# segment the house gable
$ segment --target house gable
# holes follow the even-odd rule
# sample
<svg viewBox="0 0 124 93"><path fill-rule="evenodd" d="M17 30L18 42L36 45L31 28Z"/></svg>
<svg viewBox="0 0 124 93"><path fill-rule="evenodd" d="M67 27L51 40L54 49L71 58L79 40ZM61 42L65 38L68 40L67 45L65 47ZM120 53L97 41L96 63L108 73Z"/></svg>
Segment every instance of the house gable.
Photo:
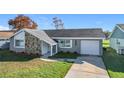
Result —
<svg viewBox="0 0 124 93"><path fill-rule="evenodd" d="M120 47L124 47L124 29L123 27L122 29L123 25L120 26L119 24L117 25L116 25L113 31L110 36L110 47L111 47L117 51L117 54Z"/></svg>
<svg viewBox="0 0 124 93"><path fill-rule="evenodd" d="M21 31L16 32L13 36L10 37L10 50L17 52L24 52L25 50L25 32L21 30ZM18 45L17 43L18 41ZM20 43L20 44L19 45L19 43Z"/></svg>
<svg viewBox="0 0 124 93"><path fill-rule="evenodd" d="M22 31L21 32L15 35L14 38L14 39L18 39L25 40L25 33L26 32Z"/></svg>
<svg viewBox="0 0 124 93"><path fill-rule="evenodd" d="M25 48L25 33L26 32L22 31L20 32L13 37L14 39L14 47L19 48ZM16 46L16 44L15 44L17 40L22 40L24 42L21 43L23 46L24 47Z"/></svg>
<svg viewBox="0 0 124 93"><path fill-rule="evenodd" d="M115 38L124 39L124 31L121 31L123 30L119 28L121 27L116 26L113 31L111 35L110 34L110 38Z"/></svg>

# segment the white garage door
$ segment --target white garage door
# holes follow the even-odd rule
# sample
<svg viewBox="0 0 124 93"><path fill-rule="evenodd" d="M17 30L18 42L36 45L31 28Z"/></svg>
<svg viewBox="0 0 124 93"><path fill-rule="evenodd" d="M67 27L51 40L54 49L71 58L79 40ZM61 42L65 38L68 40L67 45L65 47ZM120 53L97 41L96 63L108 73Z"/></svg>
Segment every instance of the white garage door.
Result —
<svg viewBox="0 0 124 93"><path fill-rule="evenodd" d="M94 55L99 55L99 41L95 41L85 40L81 40L81 54Z"/></svg>

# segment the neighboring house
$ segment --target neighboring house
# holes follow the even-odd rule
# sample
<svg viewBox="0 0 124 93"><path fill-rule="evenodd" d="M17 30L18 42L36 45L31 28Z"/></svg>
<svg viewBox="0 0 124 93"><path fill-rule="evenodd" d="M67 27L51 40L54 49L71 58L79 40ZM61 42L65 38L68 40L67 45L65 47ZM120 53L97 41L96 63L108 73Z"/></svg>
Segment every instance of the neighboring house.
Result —
<svg viewBox="0 0 124 93"><path fill-rule="evenodd" d="M96 28L97 29L93 28L95 29L72 29L54 30L43 30L45 31L39 30L23 29L14 34L10 39L10 50L18 52L24 52L34 54L39 54L41 55L50 54L50 56L51 56L61 51L66 52L76 52L80 54L87 55L102 55L102 41L105 37L103 33L102 29Z"/></svg>
<svg viewBox="0 0 124 93"><path fill-rule="evenodd" d="M117 24L114 28L112 33L111 34L109 38L110 40L110 47L114 49L115 49L118 54L124 54L124 24Z"/></svg>
<svg viewBox="0 0 124 93"><path fill-rule="evenodd" d="M4 31L0 31L0 49L4 49L9 48L9 41L10 43L9 39L14 33L14 31L10 30L6 30Z"/></svg>

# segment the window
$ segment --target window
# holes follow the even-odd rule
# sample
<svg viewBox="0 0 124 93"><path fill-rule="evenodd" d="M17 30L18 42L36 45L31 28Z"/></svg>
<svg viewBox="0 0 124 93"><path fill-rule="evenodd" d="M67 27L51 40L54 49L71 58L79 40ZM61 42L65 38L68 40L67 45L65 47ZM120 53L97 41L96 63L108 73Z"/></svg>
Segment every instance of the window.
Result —
<svg viewBox="0 0 124 93"><path fill-rule="evenodd" d="M116 39L118 45L120 45L120 43L118 39Z"/></svg>
<svg viewBox="0 0 124 93"><path fill-rule="evenodd" d="M24 41L22 40L15 40L15 46L18 47L24 47Z"/></svg>
<svg viewBox="0 0 124 93"><path fill-rule="evenodd" d="M71 48L72 46L72 40L59 40L59 47L62 48Z"/></svg>

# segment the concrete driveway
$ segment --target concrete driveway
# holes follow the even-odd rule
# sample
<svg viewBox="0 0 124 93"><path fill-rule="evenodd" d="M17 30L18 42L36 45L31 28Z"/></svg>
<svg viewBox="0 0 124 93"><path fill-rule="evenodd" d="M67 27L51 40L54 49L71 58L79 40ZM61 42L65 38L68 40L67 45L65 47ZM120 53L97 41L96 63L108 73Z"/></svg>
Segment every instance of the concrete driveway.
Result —
<svg viewBox="0 0 124 93"><path fill-rule="evenodd" d="M65 77L66 78L109 78L108 74L104 65L103 61L101 57L93 56L83 56L76 59L78 60L74 63Z"/></svg>

